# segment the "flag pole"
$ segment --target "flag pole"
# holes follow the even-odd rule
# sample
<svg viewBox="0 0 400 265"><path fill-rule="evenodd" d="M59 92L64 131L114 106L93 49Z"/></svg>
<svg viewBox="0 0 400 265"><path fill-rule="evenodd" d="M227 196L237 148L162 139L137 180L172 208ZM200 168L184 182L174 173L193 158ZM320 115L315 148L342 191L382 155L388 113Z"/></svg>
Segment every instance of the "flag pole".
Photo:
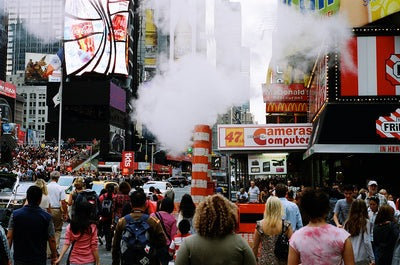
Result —
<svg viewBox="0 0 400 265"><path fill-rule="evenodd" d="M59 91L59 120L58 139L58 153L57 166L59 171L61 171L61 160L60 162L61 156L61 138L62 120L62 104L63 80L63 69L61 66L61 79Z"/></svg>

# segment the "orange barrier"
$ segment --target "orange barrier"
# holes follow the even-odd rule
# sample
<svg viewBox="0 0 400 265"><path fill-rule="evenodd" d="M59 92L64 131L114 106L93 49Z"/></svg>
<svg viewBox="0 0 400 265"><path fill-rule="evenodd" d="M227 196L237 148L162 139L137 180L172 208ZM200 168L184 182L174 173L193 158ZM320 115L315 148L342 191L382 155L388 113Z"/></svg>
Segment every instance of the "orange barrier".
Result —
<svg viewBox="0 0 400 265"><path fill-rule="evenodd" d="M256 225L256 221L263 219L264 210L265 208L265 204L251 203L239 203L237 204L238 208L238 220L239 224L237 233L249 233L253 234L255 230Z"/></svg>

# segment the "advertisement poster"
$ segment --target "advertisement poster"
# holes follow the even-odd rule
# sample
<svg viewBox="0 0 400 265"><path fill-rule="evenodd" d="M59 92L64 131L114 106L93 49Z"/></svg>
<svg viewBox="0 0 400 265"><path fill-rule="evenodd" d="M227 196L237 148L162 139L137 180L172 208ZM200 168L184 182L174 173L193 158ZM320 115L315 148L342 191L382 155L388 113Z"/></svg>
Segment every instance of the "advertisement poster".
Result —
<svg viewBox="0 0 400 265"><path fill-rule="evenodd" d="M122 154L122 153L125 148L125 130L115 126L111 125L110 126L110 152L113 153L118 153Z"/></svg>
<svg viewBox="0 0 400 265"><path fill-rule="evenodd" d="M248 155L248 169L250 175L260 175L281 174L286 174L287 172L286 158L287 154L259 154L255 155Z"/></svg>
<svg viewBox="0 0 400 265"><path fill-rule="evenodd" d="M10 97L15 99L16 97L16 86L10 83L8 83L4 81L0 80L0 94L5 96Z"/></svg>
<svg viewBox="0 0 400 265"><path fill-rule="evenodd" d="M149 9L145 10L146 14L145 35L145 55L144 62L146 67L156 67L157 44L157 29L154 23L154 11Z"/></svg>
<svg viewBox="0 0 400 265"><path fill-rule="evenodd" d="M61 82L61 61L59 57L55 54L25 53L25 83L30 84L34 84L50 82Z"/></svg>
<svg viewBox="0 0 400 265"><path fill-rule="evenodd" d="M66 71L67 75L81 75L86 72L95 72L103 74L109 74L111 73L127 75L127 62L126 58L128 14L128 7L130 1L126 0L113 1L109 0L102 0L96 1L96 5L91 1L66 0L65 7L64 36L64 40Z"/></svg>
<svg viewBox="0 0 400 265"><path fill-rule="evenodd" d="M312 124L304 123L306 124L279 124L257 125L218 125L218 150L279 150L302 149L306 149L312 132Z"/></svg>
<svg viewBox="0 0 400 265"><path fill-rule="evenodd" d="M133 174L134 172L134 152L132 151L123 151L122 156L122 164L121 162L122 168L122 174L125 175Z"/></svg>

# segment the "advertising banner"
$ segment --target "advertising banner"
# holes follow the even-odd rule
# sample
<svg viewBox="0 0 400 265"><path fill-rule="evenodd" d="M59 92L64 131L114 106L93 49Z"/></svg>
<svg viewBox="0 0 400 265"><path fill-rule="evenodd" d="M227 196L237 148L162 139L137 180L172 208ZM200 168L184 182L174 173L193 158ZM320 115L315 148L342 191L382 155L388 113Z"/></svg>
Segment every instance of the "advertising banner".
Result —
<svg viewBox="0 0 400 265"><path fill-rule="evenodd" d="M248 155L248 171L250 175L259 175L280 174L286 174L287 172L286 158L286 154L259 154L255 155Z"/></svg>
<svg viewBox="0 0 400 265"><path fill-rule="evenodd" d="M146 13L145 35L145 56L144 63L146 67L154 67L156 66L157 44L157 29L154 23L154 11L147 8Z"/></svg>
<svg viewBox="0 0 400 265"><path fill-rule="evenodd" d="M16 86L10 83L8 83L4 81L0 80L0 94L5 96L10 97L15 99L16 97Z"/></svg>
<svg viewBox="0 0 400 265"><path fill-rule="evenodd" d="M110 106L111 106L123 112L126 112L126 91L113 83L114 82L110 82Z"/></svg>
<svg viewBox="0 0 400 265"><path fill-rule="evenodd" d="M378 120L376 120L376 131L379 136L383 138L396 138L400 140L400 108L397 109L397 110L393 112L388 116L380 116Z"/></svg>
<svg viewBox="0 0 400 265"><path fill-rule="evenodd" d="M28 128L28 132L27 141L28 145L38 146L39 145L39 141L37 137L37 132L35 130L29 129Z"/></svg>
<svg viewBox="0 0 400 265"><path fill-rule="evenodd" d="M66 0L65 7L64 36L65 59L67 75L81 75L85 72L95 72L103 74L109 74L111 73L127 75L127 59L126 61L128 12L129 0L120 0L116 1L106 0L102 0L96 1L96 5L89 1Z"/></svg>
<svg viewBox="0 0 400 265"><path fill-rule="evenodd" d="M317 66L315 70L315 75L311 84L310 89L308 116L309 120L312 120L313 118L318 112L327 100L327 66L328 62L325 56L317 62Z"/></svg>
<svg viewBox="0 0 400 265"><path fill-rule="evenodd" d="M264 102L308 102L308 89L305 88L304 84L292 84L288 85L284 84L263 84L263 90Z"/></svg>
<svg viewBox="0 0 400 265"><path fill-rule="evenodd" d="M129 175L134 173L134 152L132 151L123 151L122 156L122 174L125 175Z"/></svg>
<svg viewBox="0 0 400 265"><path fill-rule="evenodd" d="M353 62L357 69L356 71L341 71L341 96L396 96L400 95L400 44L400 36L362 36L358 37L353 37L349 44L348 48L353 56Z"/></svg>
<svg viewBox="0 0 400 265"><path fill-rule="evenodd" d="M30 84L36 84L50 82L61 82L61 61L57 54L52 54L28 53L25 53L25 66L26 64L25 73L25 83Z"/></svg>
<svg viewBox="0 0 400 265"><path fill-rule="evenodd" d="M302 149L306 149L312 132L312 124L305 123L307 124L279 124L257 125L218 125L218 150L279 150Z"/></svg>
<svg viewBox="0 0 400 265"><path fill-rule="evenodd" d="M125 130L115 126L111 125L110 126L110 152L113 153L119 153L121 154L125 148Z"/></svg>

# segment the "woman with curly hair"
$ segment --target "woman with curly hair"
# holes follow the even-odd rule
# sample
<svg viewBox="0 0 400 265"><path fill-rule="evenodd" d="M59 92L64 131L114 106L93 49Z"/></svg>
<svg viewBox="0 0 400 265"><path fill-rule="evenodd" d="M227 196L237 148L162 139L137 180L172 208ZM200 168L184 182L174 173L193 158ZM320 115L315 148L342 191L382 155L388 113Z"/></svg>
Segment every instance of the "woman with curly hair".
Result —
<svg viewBox="0 0 400 265"><path fill-rule="evenodd" d="M179 207L178 215L177 224L179 224L181 220L185 219L189 221L190 225L190 233L193 234L195 233L193 225L193 217L195 213L196 207L190 194L184 194L182 197Z"/></svg>
<svg viewBox="0 0 400 265"><path fill-rule="evenodd" d="M290 238L293 232L289 221L283 221L284 210L283 205L279 198L274 196L272 196L267 199L267 201L265 205L264 216L263 220L257 221L256 229L254 235L253 251L255 256L258 257L259 244L261 243L261 254L258 261L258 264L262 264L279 265L287 264L287 260L278 260L274 253L275 245L279 235L283 232Z"/></svg>
<svg viewBox="0 0 400 265"><path fill-rule="evenodd" d="M220 194L206 197L197 207L194 217L194 227L197 234L185 238L177 253L175 265L184 265L189 264L194 265L201 264L214 265L218 264L241 265L256 265L256 260L254 254L246 241L240 235L234 234L238 224L237 215L237 207Z"/></svg>
<svg viewBox="0 0 400 265"><path fill-rule="evenodd" d="M350 239L352 244L356 265L368 265L372 263L375 263L375 259L372 247L369 233L371 229L371 223L369 222L367 208L364 200L358 199L352 202L349 213L348 217L344 224L344 229L349 232L351 236Z"/></svg>

